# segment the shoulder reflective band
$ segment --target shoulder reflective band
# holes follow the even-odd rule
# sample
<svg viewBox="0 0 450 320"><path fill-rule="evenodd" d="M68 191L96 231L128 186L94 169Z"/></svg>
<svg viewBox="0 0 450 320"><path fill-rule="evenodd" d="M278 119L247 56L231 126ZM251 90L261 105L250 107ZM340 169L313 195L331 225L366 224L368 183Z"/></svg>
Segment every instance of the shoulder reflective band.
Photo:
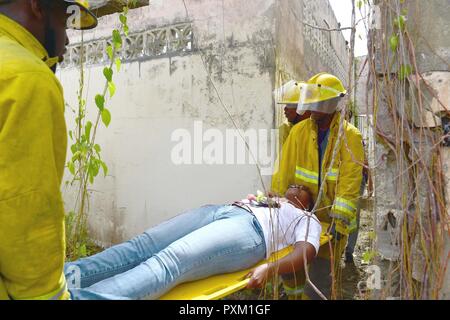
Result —
<svg viewBox="0 0 450 320"><path fill-rule="evenodd" d="M318 178L319 180L318 173L316 172L314 172L298 166L296 166L296 172L295 176L299 179L306 182L318 185Z"/></svg>

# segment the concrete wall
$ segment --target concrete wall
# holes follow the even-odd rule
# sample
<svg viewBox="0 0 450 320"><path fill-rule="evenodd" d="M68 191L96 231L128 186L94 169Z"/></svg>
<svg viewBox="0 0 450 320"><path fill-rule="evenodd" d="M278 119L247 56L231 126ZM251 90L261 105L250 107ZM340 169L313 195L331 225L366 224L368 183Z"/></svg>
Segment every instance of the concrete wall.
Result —
<svg viewBox="0 0 450 320"><path fill-rule="evenodd" d="M348 54L346 42L341 32L329 32L310 27L304 23L321 28L331 29L338 28L338 23L328 0L307 1L285 0L274 1L277 5L276 24L276 44L277 70L282 73L282 77L286 74L299 80L305 80L320 72L330 72L341 78L344 83L347 83L348 63Z"/></svg>
<svg viewBox="0 0 450 320"><path fill-rule="evenodd" d="M415 41L416 57L419 68L421 72L449 70L450 52L450 34L448 17L450 13L450 2L447 0L441 0L425 1L416 0L412 1L408 1L407 14L410 18L408 24L409 31L412 37Z"/></svg>
<svg viewBox="0 0 450 320"><path fill-rule="evenodd" d="M222 100L229 109L241 129L270 129L273 125L273 116L271 66L265 63L266 34L271 35L272 17L267 15L270 10L271 1L252 1L242 5L241 1L225 1L226 8L222 7L222 1L187 1L190 15L187 19L182 1L165 1L154 7L133 10L129 16L131 32L190 20L194 26L194 35L199 45L192 54L158 58L124 63L122 71L116 76L117 94L110 103L113 119L109 129L101 128L97 139L103 150L103 157L111 170L106 178L98 177L93 188L89 222L95 238L105 245L122 241L184 210L209 203L229 203L261 188L255 165L175 165L171 158L172 149L177 143L171 140L174 130L185 128L194 136L193 121L203 121L204 132L209 128L232 129L233 125L219 102L219 97L208 77L209 72ZM101 92L104 84L102 72L103 65L87 67L87 99L90 104L90 117L95 116L95 107L92 102L96 93ZM66 99L71 106L75 106L79 70L75 68L67 68L57 73L66 91ZM118 20L117 15L102 17L99 29L85 35L86 40L107 36ZM73 192L69 190L65 193L67 201L67 210L71 208ZM69 127L74 125L73 114L67 111ZM254 13L250 22L247 18L248 12ZM71 41L78 41L76 35Z"/></svg>
<svg viewBox="0 0 450 320"><path fill-rule="evenodd" d="M89 223L93 237L104 245L120 242L187 209L210 203L230 203L262 188L260 177L248 154L244 164L213 163L202 157L200 145L200 160L194 153L194 139L202 145L202 137L195 137L195 132L219 129L208 133L226 136L226 130L235 128L222 104L226 107L241 130L258 134L256 156L263 166L264 182L269 186L272 160L276 157L271 142L276 140L269 131L276 127L275 115L281 108L275 108L272 93L276 86L277 65L276 54L284 60L283 67L295 76L308 76L316 72L305 67L318 59L316 55L304 56L301 25L297 19L284 20L284 15L291 8L300 14L303 6L302 1L257 0L253 1L229 0L186 0L186 8L181 0L150 1L150 6L132 10L129 16L131 41L127 43L121 72L114 77L118 91L108 106L113 114L110 128L101 127L97 138L110 171L106 178L98 177L93 187ZM86 90L90 119L95 117L94 95L102 91L104 83L102 72L103 67L101 39L108 39L113 28L118 26L118 15L109 15L101 18L98 29L84 33L84 40L88 45L88 64L86 68ZM72 108L76 106L79 71L76 67L77 53L75 49L81 38L80 33L70 33L71 45L66 62L57 73L64 87L67 102ZM172 53L162 47L141 48L143 36L145 40L172 32L180 24L190 25L194 41L183 50ZM192 135L191 164L177 165L172 158L173 152L179 141L173 141L173 133L180 133L180 129ZM68 187L64 190L67 211L72 209L75 191ZM74 114L67 108L69 128L74 128ZM298 37L292 38L292 27L299 27ZM222 148L224 163L231 150ZM211 142L204 140L203 147L207 147ZM147 30L158 30L148 35ZM146 51L158 52L152 55Z"/></svg>
<svg viewBox="0 0 450 320"><path fill-rule="evenodd" d="M447 147L442 150L442 161L444 165L443 170L445 173L444 184L445 182L445 192L447 208L447 216L450 217L450 204L449 206L450 200L450 148ZM443 288L441 295L441 299L450 300L450 271L447 270L446 274L444 275ZM442 257L442 264L448 263L447 257L450 253L450 237L449 235L450 231L450 227L448 224L445 230L447 233L446 238L445 247L443 251L444 253Z"/></svg>
<svg viewBox="0 0 450 320"><path fill-rule="evenodd" d="M428 1L412 0L405 3L405 13L408 19L407 28L414 46L417 65L414 69L420 72L424 80L420 80L423 108L419 109L416 79L415 75L410 76L407 87L394 87L393 92L408 91L406 101L396 102L401 106L406 108L403 128L410 126L415 147L420 150L424 164L431 164L437 155L434 143L440 136L441 119L445 114L444 110L449 106L449 90L450 68L448 63L450 56L449 24L450 4L445 0ZM386 145L379 143L376 148L376 159L379 163L376 171L375 182L378 199L376 209L378 223L377 241L379 252L383 257L394 261L399 258L400 250L399 244L400 224L394 229L387 221L390 212L399 223L404 219L410 219L418 212L423 212L430 194L429 183L423 172L419 172L416 182L404 169L406 164L416 159L413 153L404 145L403 154L396 158L393 151ZM393 141L400 141L401 128L395 126L392 120L392 113L385 98L381 94L378 98L377 126L380 132ZM423 278L423 254L415 243L411 243L413 252L416 256L413 262L413 277L420 282ZM446 204L450 203L448 183L450 181L448 147L442 147L439 154L442 158L444 179L446 184ZM441 291L441 297L448 298L450 290L450 273L447 267L447 273L444 277L444 285ZM443 267L449 252L450 242L447 229L443 237L444 242L442 251ZM378 42L373 44L377 48L382 48L381 37L388 40L391 31L384 31L384 35L378 32ZM407 209L400 199L406 200L414 189L415 201ZM377 61L376 70L380 72L380 53L377 49L375 59ZM378 87L382 93L385 84L381 75L379 75ZM391 16L382 20L388 24L388 30L392 30L391 21L395 18ZM428 217L424 212L420 220L426 225ZM385 12L386 7L382 7L382 12ZM384 1L377 1L382 5Z"/></svg>

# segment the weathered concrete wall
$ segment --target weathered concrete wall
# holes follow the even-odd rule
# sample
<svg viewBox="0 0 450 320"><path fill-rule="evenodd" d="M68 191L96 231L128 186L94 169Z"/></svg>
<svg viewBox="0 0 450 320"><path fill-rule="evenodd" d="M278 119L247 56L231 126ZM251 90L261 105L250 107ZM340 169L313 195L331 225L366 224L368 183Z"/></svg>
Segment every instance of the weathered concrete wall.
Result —
<svg viewBox="0 0 450 320"><path fill-rule="evenodd" d="M346 42L341 32L329 32L306 26L304 26L305 47L304 52L308 60L307 67L307 71L311 76L319 72L329 72L334 74L342 80L344 84L348 84L348 51ZM303 1L303 21L311 25L327 29L334 29L339 28L337 21L331 6L327 0L318 0L314 1Z"/></svg>
<svg viewBox="0 0 450 320"><path fill-rule="evenodd" d="M450 2L447 0L439 0L427 1L415 0L407 2L408 28L412 38L416 40L415 45L417 63L421 72L438 71L449 71L450 51L450 34L448 17L450 13Z"/></svg>
<svg viewBox="0 0 450 320"><path fill-rule="evenodd" d="M357 78L355 90L355 101L358 115L369 115L373 114L373 104L372 99L373 95L371 87L371 83L368 83L369 79L369 69L370 63L367 56L355 58L356 70L356 74Z"/></svg>
<svg viewBox="0 0 450 320"><path fill-rule="evenodd" d="M97 140L103 148L103 157L111 169L106 179L99 177L93 187L90 226L96 238L106 245L124 240L187 209L210 203L227 203L241 198L247 194L262 188L254 165L209 165L204 163L196 165L175 165L171 158L171 152L177 142L171 141L174 130L186 128L194 138L194 121L203 121L203 132L212 127L220 130L233 129L233 125L219 101L219 97L209 79L210 74L223 102L228 108L241 129L269 129L273 127L272 81L271 77L273 64L267 63L266 50L268 38L272 33L271 1L254 1L243 3L239 1L186 1L191 16L187 19L183 1L163 1L157 5L131 11L129 17L131 32L187 21L193 22L193 32L199 46L189 54L128 62L124 61L122 70L115 78L117 93L110 103L113 119L110 127L100 129ZM103 65L87 67L87 99L90 103L90 117L94 116L93 96L102 90L104 83L102 72ZM57 73L66 91L66 99L73 108L76 102L76 87L79 71L75 68L67 68ZM117 15L101 18L99 29L85 34L85 40L107 37L118 20ZM69 127L73 128L74 118L72 112L67 112ZM74 194L68 191L66 195L68 210L73 202L70 196ZM76 43L79 39L75 34L70 40ZM248 12L252 12L252 20L248 19Z"/></svg>
<svg viewBox="0 0 450 320"><path fill-rule="evenodd" d="M428 128L439 128L444 114L443 110L449 106L449 72L450 44L448 15L450 14L450 4L444 0L430 1L412 0L404 3L406 7L404 13L407 17L407 27L414 46L417 65L413 68L421 73L426 82L420 81L423 109L420 108L418 101L415 74L409 77L407 88L400 87L392 89L395 93L408 90L407 98L401 105L405 107L404 129L411 125L410 132L402 132L401 125L393 123L392 119L393 113L400 110L390 110L387 101L380 95L378 102L377 125L380 133L393 141L397 141L397 147L401 147L395 156L393 150L386 146L379 144L376 148L376 158L379 163L376 171L375 182L378 200L376 208L378 223L378 249L382 257L396 261L399 256L399 221L410 218L408 212L412 216L417 212L424 212L430 190L426 187L428 182L423 171L417 174L418 178L415 182L404 169L406 164L416 160L417 156L406 145L400 146L402 135L411 133L414 137L414 144L419 149L423 163L431 165L434 148L433 143L439 133L436 129L428 131ZM414 278L422 282L423 273L421 267L423 254L413 245L412 254L417 255L413 262ZM443 169L448 190L449 172L448 167L449 163L448 148L443 147L442 152ZM444 298L449 296L450 288L449 281L450 273L448 268L441 294ZM442 251L442 258L444 262L449 253L449 241L448 233L444 237L446 249ZM377 63L376 70L380 72L381 52L377 50L376 59ZM388 25L388 30L392 30L392 22L395 17L389 16L388 20L384 19ZM389 39L390 31L383 31L379 39ZM406 202L412 199L417 201L403 211ZM384 83L381 79L377 85L383 93ZM396 227L392 227L388 219L397 221ZM450 202L447 189L446 201L447 207ZM423 214L422 219L427 223L427 215ZM381 48L381 40L374 46ZM414 194L414 198L410 197L409 194ZM377 3L382 4L383 0Z"/></svg>
<svg viewBox="0 0 450 320"><path fill-rule="evenodd" d="M443 171L445 174L444 182L445 184L445 192L447 208L447 216L450 217L450 204L449 206L450 200L450 149L448 146L447 148L443 148L442 153ZM444 276L443 287L441 293L441 298L445 300L450 300L450 272L447 267L447 271ZM442 260L442 264L448 263L447 259L450 254L450 227L448 224L445 229L447 233L445 236L445 247L443 251Z"/></svg>
<svg viewBox="0 0 450 320"><path fill-rule="evenodd" d="M269 186L272 161L276 154L270 151L272 138L269 130L275 128L275 113L281 109L275 108L272 93L276 86L277 65L275 52L279 52L290 75L306 77L325 69L317 65L317 70L309 70L305 67L317 60L317 55L303 56L302 25L294 16L284 21L291 8L300 14L303 7L302 1L257 0L253 1L229 0L187 0L185 6L182 0L153 0L149 6L130 11L130 41L126 43L125 57L121 72L115 76L117 93L110 103L112 122L108 129L101 127L97 140L103 148L103 158L111 170L106 178L98 177L93 188L89 224L95 238L102 244L107 245L125 240L160 222L188 209L209 203L230 203L262 187L256 166L249 160L243 163L225 164L231 150L222 147L222 161L211 162L208 157L202 158L202 149L200 145L200 160L195 154L195 145L202 144L202 137L196 136L198 130L211 136L203 138L203 150L207 147L216 133L226 135L226 129L235 129L222 104L226 106L239 128L258 134L259 147L255 154L265 170L264 182ZM88 43L88 64L86 68L87 101L90 105L90 119L95 117L94 96L103 89L102 39L108 39L113 28L119 26L117 14L101 17L98 29L84 33L84 41ZM77 51L70 49L67 60L58 74L66 90L66 98L69 105L75 107L79 72L76 67ZM182 128L191 135L191 164L175 164L172 156L178 141L172 141L172 135ZM164 44L146 43L155 37L162 41L167 34L187 35L185 25L190 25L193 43L185 44L184 50L172 52ZM70 188L64 191L68 211L73 206L75 193ZM70 40L74 46L81 41L80 33L70 33ZM68 110L69 129L74 127L74 114ZM292 28L299 28L298 37L293 37Z"/></svg>
<svg viewBox="0 0 450 320"><path fill-rule="evenodd" d="M338 24L332 8L327 0L310 1L280 0L275 2L277 7L276 22L276 47L277 67L279 72L283 75L287 75L300 80L306 80L310 77L320 72L330 72L341 78L344 83L347 83L348 61L348 54L346 42L341 32L329 32L310 27L304 23L321 28L331 29L338 28Z"/></svg>

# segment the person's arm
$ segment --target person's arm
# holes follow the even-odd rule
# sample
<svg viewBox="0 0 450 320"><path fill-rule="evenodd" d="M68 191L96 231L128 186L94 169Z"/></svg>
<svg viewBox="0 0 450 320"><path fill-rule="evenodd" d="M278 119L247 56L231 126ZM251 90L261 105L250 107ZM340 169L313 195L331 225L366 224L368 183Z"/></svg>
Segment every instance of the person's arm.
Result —
<svg viewBox="0 0 450 320"><path fill-rule="evenodd" d="M64 116L64 103L62 91L55 77L49 72L30 71L4 79L0 78L0 234L0 273L9 295L14 299L56 299L67 296L63 271L65 252L64 223L64 212L60 189L61 180L64 168L67 140Z"/></svg>
<svg viewBox="0 0 450 320"><path fill-rule="evenodd" d="M267 263L261 265L252 270L248 275L251 278L246 288L258 288L263 286L273 275L278 273L279 275L297 272L304 269L304 257L308 265L316 255L316 248L310 243L301 241L295 244L293 252L281 259L275 262Z"/></svg>
<svg viewBox="0 0 450 320"><path fill-rule="evenodd" d="M335 220L333 226L339 234L347 235L353 232L356 225L357 204L360 197L360 191L362 179L362 174L364 159L364 152L361 135L357 129L352 129L344 138L343 144L341 148L341 162L338 181L336 188L336 193L333 205L329 216Z"/></svg>

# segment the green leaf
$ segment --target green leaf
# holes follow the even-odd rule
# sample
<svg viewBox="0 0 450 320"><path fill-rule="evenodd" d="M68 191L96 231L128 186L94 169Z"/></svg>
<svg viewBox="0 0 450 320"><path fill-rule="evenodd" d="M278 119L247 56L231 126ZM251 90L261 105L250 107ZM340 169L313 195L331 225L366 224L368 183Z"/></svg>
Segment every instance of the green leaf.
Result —
<svg viewBox="0 0 450 320"><path fill-rule="evenodd" d="M405 29L406 21L407 21L407 17L405 15L401 15L396 19L394 21L394 26L402 31L406 30Z"/></svg>
<svg viewBox="0 0 450 320"><path fill-rule="evenodd" d="M71 162L74 162L80 159L82 155L83 154L79 151L77 151L72 157Z"/></svg>
<svg viewBox="0 0 450 320"><path fill-rule="evenodd" d="M110 44L106 49L106 51L110 60L114 59L113 58L114 53L113 52L113 48Z"/></svg>
<svg viewBox="0 0 450 320"><path fill-rule="evenodd" d="M125 25L127 24L127 18L124 14L120 14L119 19L122 24Z"/></svg>
<svg viewBox="0 0 450 320"><path fill-rule="evenodd" d="M89 180L92 185L94 181L94 178L98 175L99 167L97 163L95 162L97 161L94 157L89 163L88 168L88 170Z"/></svg>
<svg viewBox="0 0 450 320"><path fill-rule="evenodd" d="M78 145L77 144L73 144L71 147L72 154L75 154L76 153L78 149Z"/></svg>
<svg viewBox="0 0 450 320"><path fill-rule="evenodd" d="M129 29L128 25L124 25L123 27L124 33L127 37L129 33Z"/></svg>
<svg viewBox="0 0 450 320"><path fill-rule="evenodd" d="M98 160L96 159L92 161L91 164L92 175L95 177L98 175L100 166L99 167Z"/></svg>
<svg viewBox="0 0 450 320"><path fill-rule="evenodd" d="M103 111L104 110L105 100L104 96L99 94L97 94L95 98L95 100L96 104L100 111Z"/></svg>
<svg viewBox="0 0 450 320"><path fill-rule="evenodd" d="M95 143L94 148L97 153L100 153L101 152L101 148L100 145L96 144Z"/></svg>
<svg viewBox="0 0 450 320"><path fill-rule="evenodd" d="M73 134L71 130L69 132L69 136L71 139L72 141L73 139Z"/></svg>
<svg viewBox="0 0 450 320"><path fill-rule="evenodd" d="M113 30L112 38L114 45L116 49L120 49L122 45L122 38L119 31L117 30Z"/></svg>
<svg viewBox="0 0 450 320"><path fill-rule="evenodd" d="M106 109L103 109L101 114L102 120L106 127L108 127L111 121L111 114L109 110L105 108Z"/></svg>
<svg viewBox="0 0 450 320"><path fill-rule="evenodd" d="M85 136L88 141L90 140L90 135L92 127L92 122L90 121L88 121L85 126Z"/></svg>
<svg viewBox="0 0 450 320"><path fill-rule="evenodd" d="M110 82L112 81L113 74L113 70L111 68L107 67L105 67L103 71L103 73L107 81Z"/></svg>
<svg viewBox="0 0 450 320"><path fill-rule="evenodd" d="M362 0L359 0L357 3L358 10L359 9L363 8L362 7L362 3L363 4Z"/></svg>
<svg viewBox="0 0 450 320"><path fill-rule="evenodd" d="M106 177L108 172L108 168L106 164L102 161L100 163L103 169L104 175Z"/></svg>
<svg viewBox="0 0 450 320"><path fill-rule="evenodd" d="M71 174L74 175L75 175L75 166L73 162L71 161L69 162L68 163L68 168Z"/></svg>
<svg viewBox="0 0 450 320"><path fill-rule="evenodd" d="M110 97L113 97L114 96L116 91L116 87L114 83L112 82L108 82L108 87L110 95Z"/></svg>
<svg viewBox="0 0 450 320"><path fill-rule="evenodd" d="M389 41L390 45L390 47L392 52L396 52L398 47L399 41L399 37L397 35L393 35L393 37L392 35Z"/></svg>
<svg viewBox="0 0 450 320"><path fill-rule="evenodd" d="M121 68L121 60L118 56L115 61L117 72L119 72Z"/></svg>
<svg viewBox="0 0 450 320"><path fill-rule="evenodd" d="M407 64L407 65L402 64L404 65L401 65L399 73L399 78L401 81L405 80L408 76L412 74L412 69L411 65Z"/></svg>

